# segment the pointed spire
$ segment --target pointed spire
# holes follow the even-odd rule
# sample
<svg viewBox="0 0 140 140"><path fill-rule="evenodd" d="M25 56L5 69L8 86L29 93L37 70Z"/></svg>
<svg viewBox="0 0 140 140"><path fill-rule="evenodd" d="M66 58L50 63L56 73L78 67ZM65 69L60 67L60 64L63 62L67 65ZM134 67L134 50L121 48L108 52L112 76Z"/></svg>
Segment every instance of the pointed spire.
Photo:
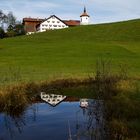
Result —
<svg viewBox="0 0 140 140"><path fill-rule="evenodd" d="M86 7L84 5L84 13L86 13Z"/></svg>
<svg viewBox="0 0 140 140"><path fill-rule="evenodd" d="M87 14L86 9L86 7L84 5L84 11L82 15L79 17L86 16L91 17Z"/></svg>

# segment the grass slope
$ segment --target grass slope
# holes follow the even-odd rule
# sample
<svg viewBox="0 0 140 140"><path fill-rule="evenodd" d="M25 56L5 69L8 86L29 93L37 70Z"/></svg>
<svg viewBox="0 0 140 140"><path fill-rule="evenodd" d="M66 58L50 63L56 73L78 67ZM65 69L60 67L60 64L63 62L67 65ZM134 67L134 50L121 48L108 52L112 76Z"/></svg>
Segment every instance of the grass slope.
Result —
<svg viewBox="0 0 140 140"><path fill-rule="evenodd" d="M24 36L0 40L0 75L1 77L12 74L12 71L16 75L17 68L20 68L20 72L19 72L24 80L51 80L55 78L73 77L80 78L85 77L95 72L95 64L98 59L102 59L111 60L113 65L112 66L114 71L118 71L118 65L125 64L130 71L130 75L136 77L140 77L140 72L139 74L140 66L140 19L136 20L106 24L95 25L83 26L72 28L60 30L49 31L28 36ZM11 66L12 70L8 68Z"/></svg>

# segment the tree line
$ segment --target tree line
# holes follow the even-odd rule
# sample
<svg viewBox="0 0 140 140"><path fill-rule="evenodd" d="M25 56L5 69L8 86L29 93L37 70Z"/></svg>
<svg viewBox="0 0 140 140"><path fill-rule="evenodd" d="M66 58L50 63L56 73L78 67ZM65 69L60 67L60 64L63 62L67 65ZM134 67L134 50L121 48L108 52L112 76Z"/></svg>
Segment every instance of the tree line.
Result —
<svg viewBox="0 0 140 140"><path fill-rule="evenodd" d="M0 37L1 39L7 37L12 37L22 35L26 34L25 33L23 24L21 22L17 21L16 17L14 16L12 12L10 12L7 14L5 14L1 9L0 11Z"/></svg>

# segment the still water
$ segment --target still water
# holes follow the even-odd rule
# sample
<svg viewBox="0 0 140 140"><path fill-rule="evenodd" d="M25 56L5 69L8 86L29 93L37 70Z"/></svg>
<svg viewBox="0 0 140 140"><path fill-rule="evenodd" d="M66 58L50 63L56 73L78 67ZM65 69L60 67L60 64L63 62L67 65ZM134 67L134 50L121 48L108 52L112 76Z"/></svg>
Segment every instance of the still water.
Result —
<svg viewBox="0 0 140 140"><path fill-rule="evenodd" d="M12 117L8 115L5 113L1 113L0 116L0 140L90 140L95 139L97 132L97 130L101 127L97 121L97 115L99 115L96 110L100 110L97 106L97 101L92 99L79 99L71 97L52 95L42 94L41 96L41 100L32 104L28 106L24 112L18 117Z"/></svg>

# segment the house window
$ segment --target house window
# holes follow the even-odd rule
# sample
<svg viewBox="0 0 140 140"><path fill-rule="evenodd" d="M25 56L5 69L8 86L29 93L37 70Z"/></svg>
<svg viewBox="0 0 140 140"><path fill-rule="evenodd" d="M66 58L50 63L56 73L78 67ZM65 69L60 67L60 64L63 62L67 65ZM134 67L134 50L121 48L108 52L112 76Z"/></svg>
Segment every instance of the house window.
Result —
<svg viewBox="0 0 140 140"><path fill-rule="evenodd" d="M50 21L46 21L49 23L50 23Z"/></svg>
<svg viewBox="0 0 140 140"><path fill-rule="evenodd" d="M46 30L46 28L42 28L42 30Z"/></svg>
<svg viewBox="0 0 140 140"><path fill-rule="evenodd" d="M57 21L57 23L60 23L60 21Z"/></svg>
<svg viewBox="0 0 140 140"><path fill-rule="evenodd" d="M55 23L55 21L52 21L52 23Z"/></svg>
<svg viewBox="0 0 140 140"><path fill-rule="evenodd" d="M54 97L55 98L57 98L56 94Z"/></svg>
<svg viewBox="0 0 140 140"><path fill-rule="evenodd" d="M52 25L55 27L57 27L57 25Z"/></svg>

